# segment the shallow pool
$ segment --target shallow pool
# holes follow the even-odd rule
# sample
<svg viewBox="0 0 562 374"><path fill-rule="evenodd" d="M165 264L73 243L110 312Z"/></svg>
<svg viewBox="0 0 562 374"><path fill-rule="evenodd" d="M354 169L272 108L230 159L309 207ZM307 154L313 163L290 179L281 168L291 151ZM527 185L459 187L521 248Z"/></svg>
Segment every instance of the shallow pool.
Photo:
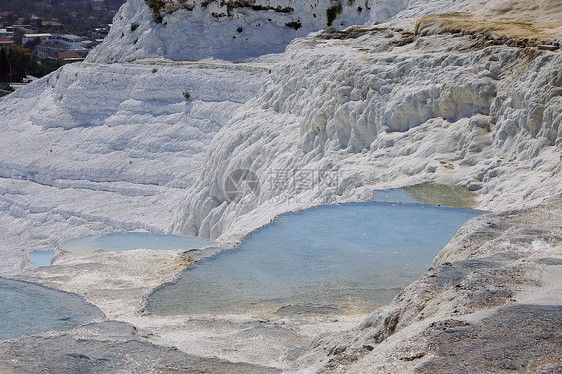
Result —
<svg viewBox="0 0 562 374"><path fill-rule="evenodd" d="M103 317L103 313L96 307L87 303L79 296L27 282L0 278L0 340L12 339L27 335L31 335L53 330L67 330Z"/></svg>
<svg viewBox="0 0 562 374"><path fill-rule="evenodd" d="M186 250L200 248L216 243L210 240L194 237L163 234L136 232L123 232L96 236L88 236L70 240L61 243L61 247L65 250L71 252L84 252L100 250L115 251L141 249L168 250L184 249Z"/></svg>
<svg viewBox="0 0 562 374"><path fill-rule="evenodd" d="M282 215L273 223L255 232L244 240L240 246L203 261L184 271L176 283L163 286L152 293L147 300L147 312L160 315L203 313L245 312L254 309L275 310L281 306L299 304L336 306L347 312L360 312L388 302L402 289L421 275L427 268L433 259L467 220L483 213L478 211L417 204L402 204L370 202L318 207L304 211Z"/></svg>
<svg viewBox="0 0 562 374"><path fill-rule="evenodd" d="M46 266L50 266L52 257L54 252L53 250L46 250L42 251L31 251L26 253L30 261L28 266L30 269L34 269Z"/></svg>

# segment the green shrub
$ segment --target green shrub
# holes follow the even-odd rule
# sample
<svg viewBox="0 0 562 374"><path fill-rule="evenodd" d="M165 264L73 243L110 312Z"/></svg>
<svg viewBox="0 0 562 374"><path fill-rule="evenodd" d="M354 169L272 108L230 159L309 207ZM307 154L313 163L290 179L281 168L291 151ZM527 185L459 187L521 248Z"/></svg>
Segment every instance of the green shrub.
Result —
<svg viewBox="0 0 562 374"><path fill-rule="evenodd" d="M130 25L131 32L134 32L139 26L139 24L134 22Z"/></svg>
<svg viewBox="0 0 562 374"><path fill-rule="evenodd" d="M327 16L327 24L328 26L332 26L333 21L336 19L337 15L342 13L343 9L342 5L339 1L338 4L334 5L326 10Z"/></svg>
<svg viewBox="0 0 562 374"><path fill-rule="evenodd" d="M0 83L0 90L8 91L10 92L14 92L14 88L8 83Z"/></svg>
<svg viewBox="0 0 562 374"><path fill-rule="evenodd" d="M161 11L165 6L166 5L164 0L145 0L145 3L152 9L153 13L154 20L158 23L162 23L163 17L160 13Z"/></svg>

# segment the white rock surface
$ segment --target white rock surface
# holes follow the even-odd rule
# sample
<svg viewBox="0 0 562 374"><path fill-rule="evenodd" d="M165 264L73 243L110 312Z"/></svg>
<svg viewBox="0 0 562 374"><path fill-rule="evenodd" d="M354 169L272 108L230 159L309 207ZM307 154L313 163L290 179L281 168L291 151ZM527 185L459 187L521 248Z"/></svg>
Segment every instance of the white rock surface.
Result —
<svg viewBox="0 0 562 374"><path fill-rule="evenodd" d="M342 12L332 25L340 29L352 23L385 23L294 39L327 27L326 10L337 1L247 0L246 5L293 8L292 12L219 7L214 0L204 10L200 1L167 2L159 24L143 0L129 0L117 14L110 36L87 59L91 62L69 66L0 101L0 227L0 274L14 274L22 261L22 250L47 249L68 238L123 230L172 231L234 241L281 213L324 203L367 200L374 189L393 188L431 181L461 186L480 193L480 208L496 211L535 204L562 192L562 139L559 130L562 119L562 56L559 49L541 50L508 36L455 34L438 35L447 28L439 24L427 24L421 36L413 35L418 17L466 10L480 17L491 15L518 22L556 22L560 5L555 0L461 0L372 0L359 12L360 3L341 0ZM250 318L173 319L138 316L138 306L147 291L189 264L176 253L154 253L141 250L131 253L89 254L61 261L61 267L27 272L28 276L79 293L101 305L111 317L125 319L140 327L144 338L156 344L171 344L190 352L282 367L299 356L319 332L349 327L356 319L299 321L280 329L285 320L263 321ZM560 303L559 200L552 200L536 210L483 218L469 223L438 258L435 267L471 268L472 250L465 242L494 254L498 248L528 256L521 261L507 257L485 269L484 280L503 271L507 278L494 284L499 290L508 283L519 303ZM345 335L328 337L299 360L293 369L305 372L331 365L327 351L347 346L349 351L333 352L340 369L363 373L379 364L381 372L413 370L418 352L402 342L437 322L455 315L455 306L462 306L472 319L482 317L472 291L452 286L427 301L420 290L440 274L429 273L403 293L427 308L430 318L417 314L416 305L398 298L392 306L378 310L362 325ZM257 197L247 194L243 204L230 202L224 191L225 178L239 168L252 170L261 182ZM386 332L396 307L406 312L393 324L401 329L371 352L366 346L375 333ZM296 188L297 173L305 171L329 173L305 189ZM465 282L487 296L490 286L482 283L483 273L469 271ZM529 287L510 281L513 266L519 266ZM507 218L515 228L488 240L486 230L499 231ZM243 61L256 57L253 63L233 64L210 60L191 63L169 61L211 59ZM281 51L292 42L282 57L265 54ZM290 22L302 23L298 31L286 24ZM353 355L358 352L365 358L355 363ZM286 352L295 341L304 345ZM185 101L183 91L189 91L192 100ZM524 261L535 258L539 267ZM404 348L398 357L394 347Z"/></svg>
<svg viewBox="0 0 562 374"><path fill-rule="evenodd" d="M181 196L198 177L208 144L219 129L229 121L232 112L255 94L267 72L263 67L225 64L174 64L162 62L104 65L87 63L70 65L0 100L2 136L0 140L0 224L2 228L0 242L0 273L10 273L18 270L24 250L51 249L60 241L80 236L118 231L146 230L154 232L165 232L171 223ZM185 101L183 91L189 91L193 99Z"/></svg>
<svg viewBox="0 0 562 374"><path fill-rule="evenodd" d="M481 192L481 208L496 210L540 202L543 198L560 193L560 53L490 44L484 37L439 35L413 36L399 29L413 30L416 18L432 13L474 9L475 1L372 1L360 12L346 3L338 20L342 24L367 21L388 23L372 30L356 29L323 40L317 35L295 40L278 63L279 56L261 56L260 63L232 64L223 62L173 63L167 60L141 60L148 57L191 59L208 57L238 60L281 49L295 37L324 27L328 1L314 2L256 1L254 5L294 9L292 13L234 8L226 16L215 18L210 13L226 11L214 2L204 9L198 1L193 10L169 8L161 23L156 23L151 9L141 0L130 0L123 6L105 43L90 55L91 61L139 61L135 63L106 64L86 63L67 67L0 102L3 129L1 175L2 197L3 251L12 253L1 267L15 270L20 250L51 248L60 240L87 234L121 230L171 231L227 240L237 239L281 213L326 202L366 200L373 189L399 187L427 181L453 184ZM230 204L224 192L224 178L240 167L256 172L261 186L259 197L248 204ZM281 174L300 170L337 171L337 184L315 183L313 188L295 192ZM267 20L272 17L267 30L253 31L247 41L223 33L241 26L248 33L250 24ZM287 17L298 17L304 26L298 30L286 27ZM505 13L499 0L486 5L495 15ZM181 93L189 90L193 99L186 104ZM203 156L214 137L205 165ZM140 25L131 32L131 23Z"/></svg>
<svg viewBox="0 0 562 374"><path fill-rule="evenodd" d="M553 352L560 351L560 319L562 308L562 241L560 236L562 219L561 198L554 198L537 207L481 216L469 221L443 250L430 267L420 278L405 289L387 306L377 309L358 326L342 333L320 337L311 345L311 349L299 358L288 373L447 373L456 367L460 373L491 372L559 372L561 367ZM545 344L539 343L538 335L545 337Z"/></svg>
<svg viewBox="0 0 562 374"><path fill-rule="evenodd" d="M252 229L268 223L278 213L328 202L368 199L373 189L392 188L429 181L452 184L481 192L480 208L498 210L537 203L543 198L562 193L561 172L562 139L558 129L561 121L562 59L561 53L541 52L533 48L515 48L504 46L479 47L484 42L470 36L435 35L420 38L382 28L355 39L327 40L314 36L293 42L256 97L238 110L232 121L217 134L204 168L203 179L195 185L185 200L180 216L174 227L176 232L223 239L238 238ZM231 203L224 192L225 179L237 169L249 169L257 175L261 187L256 199L251 196L239 203ZM302 171L337 171L339 182L334 188L318 183L301 191L293 188L297 175ZM291 175L283 186L277 178L285 171Z"/></svg>
<svg viewBox="0 0 562 374"><path fill-rule="evenodd" d="M240 61L270 53L281 53L287 44L296 37L304 36L311 32L328 27L327 10L341 3L341 11L330 26L338 28L364 23L370 18L369 5L373 0L350 1L314 0L275 0L213 1L191 0L182 2L163 0L164 10L158 13L164 15L161 22L156 21L152 9L148 7L144 0L129 0L117 13L110 33L101 45L88 56L88 60L100 62L123 62L150 57L162 57L174 60L198 60L206 58L214 58L232 61Z"/></svg>
<svg viewBox="0 0 562 374"><path fill-rule="evenodd" d="M394 25L414 30L412 20L430 14L483 8L474 6L475 1L465 0L273 0L216 1L189 0L180 2L176 0L149 0L162 9L156 13L142 0L128 0L115 16L110 33L101 45L89 54L88 60L100 62L127 62L139 59L160 57L176 60L198 60L208 58L241 61L271 53L280 53L294 39L316 31L329 28L341 29L351 25L369 24L389 22ZM328 22L328 9L336 9L339 3L341 9L332 23ZM493 11L504 2L503 0L487 1L487 9ZM155 14L161 15L161 21L155 18Z"/></svg>

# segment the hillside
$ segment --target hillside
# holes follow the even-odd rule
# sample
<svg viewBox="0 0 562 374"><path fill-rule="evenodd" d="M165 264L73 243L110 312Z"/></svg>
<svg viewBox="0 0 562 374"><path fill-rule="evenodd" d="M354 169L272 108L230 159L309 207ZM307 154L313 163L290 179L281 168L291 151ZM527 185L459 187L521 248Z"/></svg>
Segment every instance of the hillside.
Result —
<svg viewBox="0 0 562 374"><path fill-rule="evenodd" d="M303 208L327 201L345 202L368 199L372 190L398 187L430 181L456 185L480 192L480 208L494 211L531 205L562 192L560 181L561 138L559 133L562 77L559 40L555 38L522 38L518 35L497 35L495 30L450 30L426 26L431 19L438 17L453 22L457 16L428 16L408 21L399 14L390 23L368 27L353 27L340 32L329 31L296 40L291 44L259 92L214 139L211 149L217 150L206 160L202 180L188 193L174 231L212 237L244 235L248 229L261 226L283 211ZM304 192L272 188L268 179L278 171L323 170L337 170L340 180L339 188L327 189L319 185ZM230 204L220 187L226 177L238 169L249 169L256 174L262 187L258 197L247 204ZM406 29L393 26L395 21Z"/></svg>
<svg viewBox="0 0 562 374"><path fill-rule="evenodd" d="M116 15L110 35L81 63L67 66L1 99L0 180L1 276L17 277L79 294L97 307L120 328L114 333L94 325L55 335L32 336L0 343L0 370L37 371L31 349L48 358L51 372L89 356L98 357L106 340L118 348L102 365L139 365L124 362L128 345L138 346L154 364L162 351L174 358L174 367L218 368L227 373L232 361L240 363L241 372L432 373L517 372L559 373L562 242L560 235L562 184L562 5L556 0L367 0L258 0L224 1L128 0ZM321 316L146 316L146 294L219 248L227 250L256 229L273 221L280 214L323 204L368 201L374 190L406 187L430 182L458 187L476 193L476 208L491 212L467 222L418 280L407 287L389 304L367 315ZM115 231L167 232L216 239L219 243L213 249L170 254L153 252L65 254L47 269L25 270L25 251L56 248L65 239ZM249 177L242 190L228 189L233 179ZM77 350L76 356L60 355L65 345ZM12 355L22 358L17 363L1 358Z"/></svg>
<svg viewBox="0 0 562 374"><path fill-rule="evenodd" d="M111 32L100 47L89 55L89 61L104 62L124 62L148 57L153 58L158 57L176 60L198 60L208 58L222 59L232 61L240 61L261 56L265 54L282 52L286 45L294 38L331 26L338 28L353 24L363 24L369 17L369 1L360 4L353 1L332 1L328 0L314 1L280 0L219 1L195 0L185 1L151 0L131 0L126 3L116 15Z"/></svg>
<svg viewBox="0 0 562 374"><path fill-rule="evenodd" d="M61 240L102 232L141 230L166 232L177 210L177 203L198 177L208 144L219 129L229 121L229 114L254 95L267 72L263 67L202 64L147 64L72 64L2 99L0 109L3 118L2 123L0 178L0 219L4 228L1 233L0 251L4 260L0 266L0 273L17 273L25 251L54 248ZM183 92L188 92L192 98L186 102Z"/></svg>

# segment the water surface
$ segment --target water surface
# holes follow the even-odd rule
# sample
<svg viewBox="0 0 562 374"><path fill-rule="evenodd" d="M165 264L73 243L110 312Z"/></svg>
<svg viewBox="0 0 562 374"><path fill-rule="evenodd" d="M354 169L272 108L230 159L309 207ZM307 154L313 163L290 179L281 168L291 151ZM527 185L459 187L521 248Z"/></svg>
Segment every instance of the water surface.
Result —
<svg viewBox="0 0 562 374"><path fill-rule="evenodd" d="M467 220L483 212L418 204L400 204L368 202L317 207L301 212L284 214L274 222L248 236L237 249L225 251L214 257L207 259L184 271L176 283L159 288L148 297L147 308L148 313L164 315L202 313L244 312L255 309L275 309L285 305L296 304L331 305L340 306L348 311L368 310L374 306L388 303L398 292L421 275L427 268L433 259Z"/></svg>
<svg viewBox="0 0 562 374"><path fill-rule="evenodd" d="M30 261L28 267L31 269L35 269L41 267L50 266L52 257L54 252L53 250L46 250L42 251L30 251L26 253Z"/></svg>
<svg viewBox="0 0 562 374"><path fill-rule="evenodd" d="M96 307L85 302L80 296L56 290L29 282L0 278L0 340L12 339L27 335L37 334L52 330L67 330L103 317L103 313Z"/></svg>

